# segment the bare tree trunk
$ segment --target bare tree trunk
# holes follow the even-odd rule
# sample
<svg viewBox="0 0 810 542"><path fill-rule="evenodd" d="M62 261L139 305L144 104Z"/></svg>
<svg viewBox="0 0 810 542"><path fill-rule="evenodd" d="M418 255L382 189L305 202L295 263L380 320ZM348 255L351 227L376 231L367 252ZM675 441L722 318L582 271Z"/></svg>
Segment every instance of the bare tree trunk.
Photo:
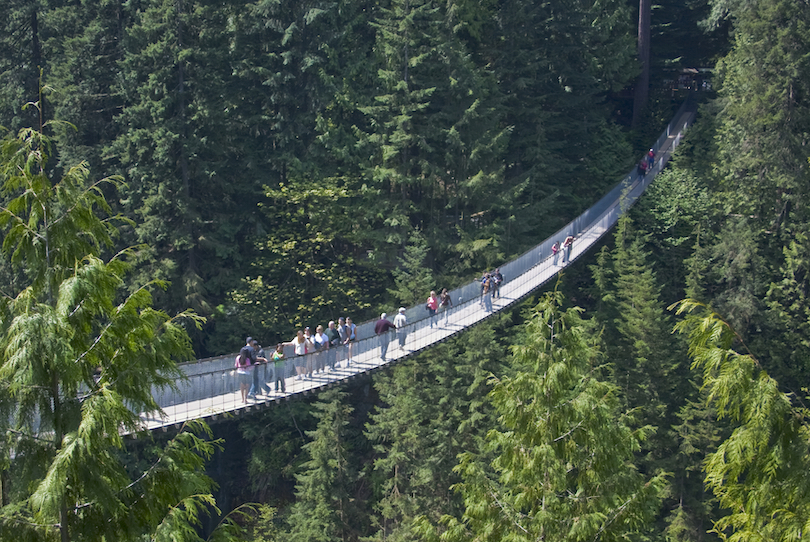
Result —
<svg viewBox="0 0 810 542"><path fill-rule="evenodd" d="M650 37L651 15L651 0L639 0L638 44L638 55L642 70L637 80L635 88L632 123L633 127L637 127L641 121L642 114L647 105L649 94L650 68Z"/></svg>

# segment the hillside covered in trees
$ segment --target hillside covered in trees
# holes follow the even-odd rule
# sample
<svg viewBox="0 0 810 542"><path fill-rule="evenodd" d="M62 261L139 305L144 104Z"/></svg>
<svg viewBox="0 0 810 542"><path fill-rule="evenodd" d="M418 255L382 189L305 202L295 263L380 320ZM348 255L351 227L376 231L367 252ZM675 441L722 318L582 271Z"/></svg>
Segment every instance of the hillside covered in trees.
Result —
<svg viewBox="0 0 810 542"><path fill-rule="evenodd" d="M806 143L810 127L810 5L796 0L593 1L395 0L378 1L0 0L0 122L2 133L1 384L0 540L196 540L210 536L255 541L801 540L810 527L810 440L806 399L810 378L810 184ZM596 252L569 268L553 289L449 342L358 383L214 427L124 442L117 430L135 424L130 409L150 407L149 386L172 380L176 361L235 351L249 334L268 345L343 314L363 321L390 307L421 301L431 288L452 287L495 267L546 237L594 201L636 163L680 104L694 72L713 74L700 91L700 113L672 163Z"/></svg>

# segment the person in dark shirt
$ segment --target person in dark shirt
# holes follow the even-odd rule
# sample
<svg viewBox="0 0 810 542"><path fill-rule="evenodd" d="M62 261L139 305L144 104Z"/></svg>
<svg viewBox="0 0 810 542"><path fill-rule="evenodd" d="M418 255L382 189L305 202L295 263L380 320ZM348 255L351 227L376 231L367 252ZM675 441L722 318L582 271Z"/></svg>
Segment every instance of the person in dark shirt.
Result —
<svg viewBox="0 0 810 542"><path fill-rule="evenodd" d="M251 339L251 343L245 347L250 346L252 353L251 361L252 363L252 382L248 397L255 400L257 395L263 393L268 395L271 389L267 385L266 365L267 361L263 350L255 339ZM258 366L264 364L263 368Z"/></svg>
<svg viewBox="0 0 810 542"><path fill-rule="evenodd" d="M380 337L381 353L381 358L384 362L390 340L390 336L389 331L397 328L393 323L386 319L386 313L382 313L380 319L375 324L375 333Z"/></svg>
<svg viewBox="0 0 810 542"><path fill-rule="evenodd" d="M325 333L328 340L327 362L329 370L333 371L335 369L337 360L338 347L341 343L340 335L334 321L329 321L327 329Z"/></svg>

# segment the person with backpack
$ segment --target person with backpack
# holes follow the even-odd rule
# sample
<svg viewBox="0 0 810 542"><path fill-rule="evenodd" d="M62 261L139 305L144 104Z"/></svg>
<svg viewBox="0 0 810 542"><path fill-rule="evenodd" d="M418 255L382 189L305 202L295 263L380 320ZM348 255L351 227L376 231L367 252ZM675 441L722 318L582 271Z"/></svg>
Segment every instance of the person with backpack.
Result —
<svg viewBox="0 0 810 542"><path fill-rule="evenodd" d="M270 389L267 385L267 361L264 351L255 339L253 339L251 345L254 355L252 359L252 383L248 393L248 397L256 400L258 395L263 392L266 395L270 393Z"/></svg>
<svg viewBox="0 0 810 542"><path fill-rule="evenodd" d="M490 273L486 273L483 280L482 287L482 304L486 312L490 312L493 310L492 305L492 293L494 281L493 277Z"/></svg>
<svg viewBox="0 0 810 542"><path fill-rule="evenodd" d="M352 357L352 344L358 340L357 331L357 326L353 323L351 318L347 316L346 320L347 340L346 344L348 348L347 356L347 360L346 367L350 366L353 360Z"/></svg>
<svg viewBox="0 0 810 542"><path fill-rule="evenodd" d="M558 262L558 257L560 249L560 245L559 241L555 241L551 249L553 257L553 265L556 266Z"/></svg>
<svg viewBox="0 0 810 542"><path fill-rule="evenodd" d="M349 335L348 329L347 327L345 318L341 316L338 321L337 332L338 330L340 341L339 345L344 346L348 345Z"/></svg>
<svg viewBox="0 0 810 542"><path fill-rule="evenodd" d="M338 349L337 347L341 345L340 335L334 321L329 321L325 334L327 338L327 358L328 370L334 371L336 366Z"/></svg>

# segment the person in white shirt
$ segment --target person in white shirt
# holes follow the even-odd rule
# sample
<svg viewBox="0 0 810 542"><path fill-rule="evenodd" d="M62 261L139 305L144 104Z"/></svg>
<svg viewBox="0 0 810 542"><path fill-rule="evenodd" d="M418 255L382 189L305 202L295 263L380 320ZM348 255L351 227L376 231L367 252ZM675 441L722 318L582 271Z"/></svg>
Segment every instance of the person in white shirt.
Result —
<svg viewBox="0 0 810 542"><path fill-rule="evenodd" d="M407 334L407 318L405 314L406 309L404 307L400 307L397 314L394 319L393 322L396 328L396 334L398 339L399 345L399 350L404 350Z"/></svg>

